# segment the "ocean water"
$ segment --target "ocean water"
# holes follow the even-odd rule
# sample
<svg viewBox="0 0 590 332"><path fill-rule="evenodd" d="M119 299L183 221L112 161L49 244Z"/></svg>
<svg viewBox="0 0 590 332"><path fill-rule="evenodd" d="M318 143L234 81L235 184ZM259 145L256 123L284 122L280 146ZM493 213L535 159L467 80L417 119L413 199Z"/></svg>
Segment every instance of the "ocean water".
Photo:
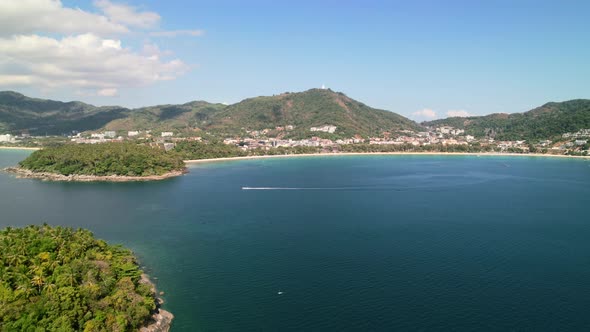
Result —
<svg viewBox="0 0 590 332"><path fill-rule="evenodd" d="M590 330L590 161L557 158L465 156L342 156L253 160L193 165L188 175L162 182L144 183L48 183L0 174L0 227L44 223L89 228L100 238L132 248L164 294L165 307L175 315L173 331L280 331L491 330ZM0 151L0 167L13 165L29 153L24 151Z"/></svg>

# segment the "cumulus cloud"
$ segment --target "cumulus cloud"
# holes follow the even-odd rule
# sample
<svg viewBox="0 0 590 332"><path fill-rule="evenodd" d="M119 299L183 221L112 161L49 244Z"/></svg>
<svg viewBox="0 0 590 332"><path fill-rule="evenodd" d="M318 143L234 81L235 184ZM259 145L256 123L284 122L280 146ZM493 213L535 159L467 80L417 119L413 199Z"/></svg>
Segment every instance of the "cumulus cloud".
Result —
<svg viewBox="0 0 590 332"><path fill-rule="evenodd" d="M141 12L134 7L126 5L114 3L108 0L96 0L93 4L97 7L113 22L122 24L128 26L142 28L144 29L153 27L157 25L161 18L158 13L145 11Z"/></svg>
<svg viewBox="0 0 590 332"><path fill-rule="evenodd" d="M468 117L472 115L468 112L464 110L450 110L446 112L446 115L449 117Z"/></svg>
<svg viewBox="0 0 590 332"><path fill-rule="evenodd" d="M118 91L116 88L104 88L106 89L101 89L97 91L97 95L102 96L112 97L117 95Z"/></svg>
<svg viewBox="0 0 590 332"><path fill-rule="evenodd" d="M436 117L437 113L434 110L426 108L425 109L412 113L412 115L431 119Z"/></svg>
<svg viewBox="0 0 590 332"><path fill-rule="evenodd" d="M116 95L118 87L140 86L160 81L173 79L190 70L189 66L180 60L162 61L159 57L147 56L132 51L121 46L120 40L104 39L93 34L84 34L58 39L34 35L28 36L15 36L11 38L0 38L0 85L14 85L31 84L44 88L67 86L88 89L96 89L98 95L107 96ZM20 73L11 73L9 68Z"/></svg>
<svg viewBox="0 0 590 332"><path fill-rule="evenodd" d="M61 1L57 0L0 0L0 36L9 36L17 34L26 34L42 32L47 33L57 33L70 34L91 32L101 35L113 35L130 32L125 25L113 21L105 16L87 12L76 8L67 8L62 5Z"/></svg>
<svg viewBox="0 0 590 332"><path fill-rule="evenodd" d="M202 30L173 30L169 31L161 31L151 32L150 35L156 37L175 37L184 35L191 36L200 36L204 35L204 31Z"/></svg>
<svg viewBox="0 0 590 332"><path fill-rule="evenodd" d="M172 80L188 71L192 68L179 59L164 60L171 55L170 51L160 50L157 45L145 41L143 49L136 51L125 46L120 37L133 38L138 30L145 36L150 34L148 29L158 28L161 18L158 13L140 10L136 7L104 0L96 0L92 2L98 11L94 13L75 8L65 7L60 0L0 0L0 87L33 86L43 90L59 87L70 87L82 94L110 97L118 94L119 88L141 86L161 81ZM172 37L184 35L195 36L204 34L202 30L175 30L155 32L154 36Z"/></svg>

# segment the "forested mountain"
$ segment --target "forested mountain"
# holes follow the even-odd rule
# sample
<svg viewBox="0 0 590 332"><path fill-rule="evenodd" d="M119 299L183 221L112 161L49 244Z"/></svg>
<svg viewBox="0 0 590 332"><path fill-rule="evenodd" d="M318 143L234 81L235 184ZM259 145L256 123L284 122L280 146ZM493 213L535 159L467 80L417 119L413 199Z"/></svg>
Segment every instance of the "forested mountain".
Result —
<svg viewBox="0 0 590 332"><path fill-rule="evenodd" d="M455 117L422 123L422 125L435 127L446 126L451 126L456 128L465 129L465 133L478 137L486 136L501 140L540 139L548 139L560 136L567 132L575 132L581 129L590 128L590 100L583 99L561 102L551 102L524 113L502 114L495 114L463 118Z"/></svg>
<svg viewBox="0 0 590 332"><path fill-rule="evenodd" d="M128 111L125 117L111 121L105 125L105 129L110 130L144 130L167 131L187 131L206 128L210 125L214 115L226 107L224 104L214 104L203 101L195 101L179 105L160 105L141 108Z"/></svg>
<svg viewBox="0 0 590 332"><path fill-rule="evenodd" d="M395 113L371 108L342 94L327 90L313 89L299 93L287 93L275 96L251 98L229 106L198 101L177 105L164 105L133 109L118 107L97 107L79 102L61 102L30 98L15 92L0 92L0 131L7 131L15 133L25 130L35 134L64 134L73 130L80 131L103 129L124 131L129 130L183 131L204 130L223 135L243 134L247 130L273 129L293 125L294 129L285 134L294 137L307 137L320 134L310 131L310 127L318 127L329 125L338 127L333 135L344 137L350 137L357 134L363 136L381 135L385 131L412 130L421 130L420 126L413 121Z"/></svg>
<svg viewBox="0 0 590 332"><path fill-rule="evenodd" d="M381 136L383 132L394 132L404 130L423 131L422 126L396 113L372 108L343 94L326 89L312 89L302 92L250 98L232 105L215 104L202 101L195 101L178 105L163 105L132 109L115 106L98 107L80 102L63 102L31 98L12 91L0 92L0 133L10 132L17 133L24 131L39 135L69 133L74 130L78 131L99 130L103 129L120 131L135 130L174 131L181 132L206 131L223 137L244 134L248 131L293 126L293 130L285 130L280 134L287 138L301 138L327 134L320 132L311 132L310 127L335 126L337 130L329 137ZM553 138L567 132L571 132L590 127L590 100L579 99L559 103L551 102L525 113L495 114L462 118L456 117L426 122L421 125L436 127L445 125L465 129L465 133L478 137L489 137L505 140Z"/></svg>
<svg viewBox="0 0 590 332"><path fill-rule="evenodd" d="M230 133L238 131L242 128L253 130L271 129L291 125L295 127L288 135L295 137L303 137L313 135L309 128L330 125L337 127L335 134L344 137L351 137L357 134L363 136L381 136L384 131L413 130L421 130L420 126L414 122L396 113L372 108L348 97L342 93L337 93L327 89L312 89L307 91L298 93L286 93L274 96L251 98L229 106L216 115L210 129Z"/></svg>
<svg viewBox="0 0 590 332"><path fill-rule="evenodd" d="M98 107L80 102L63 102L32 98L27 97L19 93L10 91L1 91L0 96L0 132L11 132L15 133L25 131L38 135L67 133L73 130L83 131L99 129L115 119L127 117L127 109L119 107Z"/></svg>

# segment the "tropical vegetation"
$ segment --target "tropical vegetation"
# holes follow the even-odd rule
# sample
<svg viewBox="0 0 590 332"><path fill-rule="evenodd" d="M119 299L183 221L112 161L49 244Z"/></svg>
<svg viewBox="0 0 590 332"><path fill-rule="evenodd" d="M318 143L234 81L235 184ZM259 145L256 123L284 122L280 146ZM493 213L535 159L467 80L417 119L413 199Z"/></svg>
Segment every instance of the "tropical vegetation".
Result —
<svg viewBox="0 0 590 332"><path fill-rule="evenodd" d="M214 141L210 142L188 141L181 141L176 144L174 151L185 160L209 159L245 156L248 154L235 146L222 143L224 142Z"/></svg>
<svg viewBox="0 0 590 332"><path fill-rule="evenodd" d="M343 94L327 89L313 89L297 93L285 93L280 95L251 98L229 106L218 113L212 123L207 129L224 135L243 134L245 130L260 130L267 129L274 130L278 127L286 128L274 135L282 135L286 138L298 139L319 136L326 138L348 138L358 135L365 137L370 136L380 136L385 132L394 132L404 130L413 130L420 131L421 127L414 122L396 113L372 108ZM325 137L323 132L311 132L310 127L320 127L330 125L338 127L333 135ZM294 126L292 130L285 130L290 125Z"/></svg>
<svg viewBox="0 0 590 332"><path fill-rule="evenodd" d="M559 138L562 134L590 128L590 100L579 99L558 103L552 102L524 113L502 114L495 114L462 118L450 118L421 123L424 125L436 127L447 126L464 129L466 134L478 137L489 137L501 140L538 140Z"/></svg>
<svg viewBox="0 0 590 332"><path fill-rule="evenodd" d="M130 142L112 142L100 144L65 144L36 151L20 163L20 167L35 172L46 172L67 175L76 174L83 175L106 176L112 175L125 176L141 176L162 175L172 171L183 170L185 166L181 157L177 154L167 152L160 148L137 144Z"/></svg>
<svg viewBox="0 0 590 332"><path fill-rule="evenodd" d="M185 160L213 159L218 158L240 157L249 156L278 155L303 154L316 153L321 152L319 147L315 147L300 146L294 147L279 147L268 149L262 148L252 149L245 151L234 145L230 145L217 141L209 142L187 141L183 141L176 144L174 151L177 153Z"/></svg>
<svg viewBox="0 0 590 332"><path fill-rule="evenodd" d="M5 331L134 331L146 324L156 307L153 286L142 279L142 273L134 256L130 251L120 246L114 246L95 238L91 232L87 230L41 225L22 228L6 228L0 232L0 330Z"/></svg>
<svg viewBox="0 0 590 332"><path fill-rule="evenodd" d="M178 105L162 105L133 109L115 106L105 107L98 107L80 102L63 102L30 98L16 92L8 91L0 92L0 131L18 134L24 131L37 135L56 134L64 134L102 129L118 131L151 130L155 132L168 131L189 135L206 135L210 133L220 137L237 134L242 135L247 131L269 129L274 130L278 127L294 126L292 130L274 133L293 138L304 138L315 136L330 138L350 137L355 135L368 136L380 136L384 131L413 130L421 130L420 125L396 113L372 108L343 94L328 90L312 89L304 92L250 98L231 105L217 104L200 101L195 101ZM310 127L318 127L330 124L337 127L336 132L332 134L310 131Z"/></svg>

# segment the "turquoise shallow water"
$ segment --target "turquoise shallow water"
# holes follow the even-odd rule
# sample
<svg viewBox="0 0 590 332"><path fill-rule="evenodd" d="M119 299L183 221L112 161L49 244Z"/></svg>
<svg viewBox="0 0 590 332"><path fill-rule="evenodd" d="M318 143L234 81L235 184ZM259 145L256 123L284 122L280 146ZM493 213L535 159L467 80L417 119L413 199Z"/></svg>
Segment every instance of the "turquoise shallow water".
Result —
<svg viewBox="0 0 590 332"><path fill-rule="evenodd" d="M46 183L34 180L20 180L0 173L0 227L45 222L91 229L99 237L133 248L165 294L166 307L176 315L173 331L320 330L590 330L590 162L582 160L516 157L432 156L346 156L338 157L252 160L192 166L188 176L157 183L90 184L86 183ZM12 165L29 153L22 151L0 151L0 167ZM268 188L264 190L242 190L242 187Z"/></svg>

